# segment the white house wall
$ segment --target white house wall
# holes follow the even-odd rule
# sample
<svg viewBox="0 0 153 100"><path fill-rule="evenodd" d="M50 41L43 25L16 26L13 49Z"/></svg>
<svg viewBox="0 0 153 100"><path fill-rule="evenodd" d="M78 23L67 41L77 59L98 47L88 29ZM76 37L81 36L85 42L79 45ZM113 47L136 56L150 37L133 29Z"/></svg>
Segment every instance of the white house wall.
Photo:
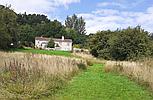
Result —
<svg viewBox="0 0 153 100"><path fill-rule="evenodd" d="M60 47L55 47L55 50L59 50L68 51L72 51L72 42L60 41L54 41L56 45L57 43L59 46ZM47 45L49 41L39 40L35 40L35 47L38 48L46 49L47 47Z"/></svg>
<svg viewBox="0 0 153 100"><path fill-rule="evenodd" d="M48 41L45 41L35 40L35 45L38 49L39 48L45 49L46 45L47 47ZM42 44L45 43L47 44Z"/></svg>
<svg viewBox="0 0 153 100"><path fill-rule="evenodd" d="M55 42L55 44L57 44L61 47L55 47L56 50L71 51L72 51L72 42Z"/></svg>

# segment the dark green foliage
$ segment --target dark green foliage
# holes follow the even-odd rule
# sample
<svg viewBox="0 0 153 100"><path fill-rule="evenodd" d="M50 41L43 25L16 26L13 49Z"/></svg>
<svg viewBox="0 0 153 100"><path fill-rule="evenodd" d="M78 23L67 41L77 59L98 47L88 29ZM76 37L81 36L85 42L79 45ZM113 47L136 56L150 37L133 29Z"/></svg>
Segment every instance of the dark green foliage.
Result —
<svg viewBox="0 0 153 100"><path fill-rule="evenodd" d="M63 36L65 36L65 38L69 38L73 40L73 44L78 44L82 46L83 47L86 41L87 37L85 34L85 23L83 18L82 17L78 18L75 14L72 19L68 19L72 21L74 27L71 27L71 25L66 26L62 25L62 23L57 20L54 20L52 21L47 18L47 16L38 14L25 14L27 13L21 14L16 14L12 9L11 11L10 7L0 6L0 49L8 49L12 47L23 46L33 47L35 41L35 37L43 36L45 37L49 37L60 38ZM74 23L75 20L78 23ZM13 45L9 45L12 43L13 43Z"/></svg>
<svg viewBox="0 0 153 100"><path fill-rule="evenodd" d="M51 38L47 46L47 47L52 48L54 48L55 44L53 39Z"/></svg>
<svg viewBox="0 0 153 100"><path fill-rule="evenodd" d="M63 35L67 38L69 38L73 40L73 44L78 44L82 46L80 47L84 47L85 43L86 45L87 35L83 34L78 34L76 30L75 32L75 30L70 28L66 28L64 34Z"/></svg>
<svg viewBox="0 0 153 100"><path fill-rule="evenodd" d="M42 35L48 37L61 38L65 31L65 29L61 22L60 22L56 20L52 21L49 23L45 25L44 24L44 29L36 31L38 32L38 33L42 31L44 31L40 34L37 35ZM40 27L36 28L38 29L42 28Z"/></svg>
<svg viewBox="0 0 153 100"><path fill-rule="evenodd" d="M12 47L17 47L18 43L18 32L17 27L18 27L16 22L16 18L17 18L16 14L12 9L11 11L10 7L5 7L1 5L0 6L0 49L8 49ZM12 43L14 45L9 45Z"/></svg>
<svg viewBox="0 0 153 100"><path fill-rule="evenodd" d="M150 37L148 32L144 31L140 26L138 26L134 28L130 28L130 27L126 29L113 31L104 31L98 32L94 35L91 36L89 42L90 47L91 51L92 54L96 57L105 58L103 59L112 60L135 60L139 59L143 57L146 57L151 56L152 52L152 42L153 42Z"/></svg>
<svg viewBox="0 0 153 100"><path fill-rule="evenodd" d="M48 23L51 21L46 17L48 16L37 14L31 14L27 15L26 12L23 14L18 14L17 22L21 25L29 24L30 25L37 25L39 22L39 24L45 22L43 23Z"/></svg>
<svg viewBox="0 0 153 100"><path fill-rule="evenodd" d="M47 37L62 38L60 37L65 36L65 38L69 38L73 40L73 44L81 44L83 47L85 42L87 38L87 37L84 33L85 31L83 23L86 24L85 23L81 16L81 18L77 18L78 21L81 25L77 27L81 27L77 30L71 27L66 27L60 22L56 20L52 21L48 20L46 16L33 14L34 15L29 14L28 16L25 12L25 14L18 14L18 18L17 21L19 25L20 23L20 37L21 43L23 43L27 42L29 44L31 42L35 43L34 42L34 40L36 36L42 36ZM81 31L82 28L84 31L80 32L78 31Z"/></svg>
<svg viewBox="0 0 153 100"><path fill-rule="evenodd" d="M84 70L88 69L87 68L87 66L85 64L81 63L80 63L77 65L79 69Z"/></svg>
<svg viewBox="0 0 153 100"><path fill-rule="evenodd" d="M65 30L64 26L60 23L62 22L56 21L58 20L51 21L45 16L44 15L34 14L30 15L32 14L27 15L26 13L24 14L18 14L18 18L17 21L20 26L19 28L20 32L20 37L21 43L26 46L30 46L31 41L33 44L34 42L34 40L36 36L53 37L58 38L62 38L60 37L64 34ZM28 44L26 45L25 45L25 41Z"/></svg>
<svg viewBox="0 0 153 100"><path fill-rule="evenodd" d="M85 27L85 22L83 18L82 17L78 18L75 14L71 17L68 16L65 22L66 27L72 29L74 29L77 33L81 34L85 34L85 30L86 32Z"/></svg>
<svg viewBox="0 0 153 100"><path fill-rule="evenodd" d="M81 17L79 17L74 14L72 17L70 17L68 16L65 21L66 29L66 37L68 34L68 38L69 36L73 39L73 43L75 44L79 44L82 46L80 47L85 47L85 43L87 39L87 36L84 34L86 34L85 23L84 19Z"/></svg>

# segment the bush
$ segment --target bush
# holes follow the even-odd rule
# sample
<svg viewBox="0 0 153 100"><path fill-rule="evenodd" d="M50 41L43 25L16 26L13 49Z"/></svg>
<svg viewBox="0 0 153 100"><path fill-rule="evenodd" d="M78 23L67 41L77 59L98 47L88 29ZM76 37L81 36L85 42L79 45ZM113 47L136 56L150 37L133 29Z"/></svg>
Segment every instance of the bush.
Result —
<svg viewBox="0 0 153 100"><path fill-rule="evenodd" d="M136 26L138 27L132 28L130 27L126 29L113 31L107 30L109 31L104 31L98 32L94 35L91 36L89 40L90 51L92 55L93 55L96 57L103 58L107 60L136 60L145 57L151 56L153 51L153 44L152 46L153 41L149 35L149 32L144 31L140 26Z"/></svg>
<svg viewBox="0 0 153 100"><path fill-rule="evenodd" d="M48 43L47 47L52 48L54 48L55 44L53 39L51 38L49 42Z"/></svg>
<svg viewBox="0 0 153 100"><path fill-rule="evenodd" d="M86 70L87 68L88 67L84 64L82 63L78 63L80 64L77 64L78 68L82 70Z"/></svg>

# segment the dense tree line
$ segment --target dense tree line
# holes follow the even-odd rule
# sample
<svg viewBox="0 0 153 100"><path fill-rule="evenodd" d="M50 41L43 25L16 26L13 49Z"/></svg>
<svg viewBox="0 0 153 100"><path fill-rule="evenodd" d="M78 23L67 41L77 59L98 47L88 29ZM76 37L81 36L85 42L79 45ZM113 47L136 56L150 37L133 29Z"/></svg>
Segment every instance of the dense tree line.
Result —
<svg viewBox="0 0 153 100"><path fill-rule="evenodd" d="M56 37L60 37L62 36L64 31L64 27L60 22L56 20L52 21L49 20L46 16L37 14L28 14L28 16L25 12L25 14L18 14L18 16L17 20L19 25L20 35L20 39L23 45L29 46L33 46L31 45L34 44L34 40L36 36L53 37L58 38Z"/></svg>
<svg viewBox="0 0 153 100"><path fill-rule="evenodd" d="M85 22L83 18L81 17L76 16L75 14L71 16L68 16L65 21L65 26L60 22L58 20L54 20L52 21L47 18L47 16L38 14L17 14L12 10L8 7L7 7L0 5L0 49L6 49L19 47L21 45L33 47L34 45L34 41L36 36L41 36L55 38L60 38L63 36L67 37L65 38L70 38L73 40L73 44L78 44L80 48L81 47L85 47L90 49L92 55L96 57L103 58L109 60L136 60L140 58L151 56L153 55L153 35L148 32L143 30L140 26L137 26L133 28L129 27L127 29L123 29L114 31L106 30L108 31L100 31L95 34L85 35L86 33L85 26ZM50 43L49 46L50 46L54 45Z"/></svg>
<svg viewBox="0 0 153 100"><path fill-rule="evenodd" d="M89 41L89 46L92 54L96 57L103 58L109 60L136 60L145 57L152 56L153 50L153 41L150 36L148 32L143 30L140 26L138 26L134 28L129 27L126 29L113 31L107 30L109 31L104 31L98 32L94 35L91 35Z"/></svg>
<svg viewBox="0 0 153 100"><path fill-rule="evenodd" d="M28 46L32 46L33 42L34 44L34 39L36 36L40 36L56 38L61 38L61 36L65 36L65 38L71 38L73 40L73 44L85 45L84 44L87 37L83 32L85 32L85 30L84 30L80 33L79 33L81 29L85 28L85 23L82 17L77 20L81 20L80 27L81 28L74 29L74 28L62 25L62 23L57 20L51 21L47 18L47 16L36 14L31 14L27 15L26 13L24 14L18 14L18 16L17 21L20 26L19 28L20 30L20 39L24 45ZM75 26L79 25L77 23L73 23L74 27ZM75 15L72 16L73 19L73 16L77 16ZM68 21L67 24L69 23ZM70 16L69 18L71 18Z"/></svg>
<svg viewBox="0 0 153 100"><path fill-rule="evenodd" d="M34 45L34 41L36 36L40 36L56 38L60 38L63 36L65 36L65 38L70 38L73 40L73 44L78 44L82 46L84 45L87 38L87 37L85 34L85 22L83 18L81 17L79 18L75 15L71 16L73 17L69 17L65 20L69 19L73 19L74 16L76 18L74 19L78 22L77 23L65 21L66 26L62 25L62 23L57 20L54 20L52 21L47 18L47 16L38 14L25 14L27 13L21 14L16 14L12 9L11 11L10 7L0 6L0 45L0 49L7 49L13 47L17 47L19 43L21 45L33 47ZM72 25L76 27L75 28L67 26L67 24L74 24ZM13 46L9 44L13 43Z"/></svg>

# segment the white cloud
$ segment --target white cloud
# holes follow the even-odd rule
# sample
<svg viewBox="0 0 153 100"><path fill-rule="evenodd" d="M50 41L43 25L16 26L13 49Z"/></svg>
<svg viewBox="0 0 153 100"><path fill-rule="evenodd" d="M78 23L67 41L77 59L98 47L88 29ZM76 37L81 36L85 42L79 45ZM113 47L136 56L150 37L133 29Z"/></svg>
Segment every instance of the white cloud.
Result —
<svg viewBox="0 0 153 100"><path fill-rule="evenodd" d="M30 13L36 13L49 14L47 13L52 12L56 10L56 8L61 7L59 6L63 6L67 8L68 8L68 4L69 5L72 3L77 3L81 1L79 0L0 0L0 4L7 5L5 4L10 5L11 3L11 6L16 12L21 13L25 12Z"/></svg>
<svg viewBox="0 0 153 100"><path fill-rule="evenodd" d="M92 13L97 14L104 15L102 16L106 15L110 15L119 14L119 11L118 10L108 9L102 9L94 11Z"/></svg>
<svg viewBox="0 0 153 100"><path fill-rule="evenodd" d="M143 28L148 31L153 32L153 27L152 29L153 23L153 6L151 7L150 7L144 12L134 12L122 11L110 9L101 9L94 11L93 11L90 13L82 13L77 15L82 16L83 16L84 20L85 18L86 24L86 29L88 34L90 33L94 33L99 30L109 30L107 29L116 30L118 28L128 28L126 27L131 26L133 27L137 25L141 25L142 27Z"/></svg>
<svg viewBox="0 0 153 100"><path fill-rule="evenodd" d="M123 4L115 2L100 2L102 3L98 3L97 6L102 7L113 6L122 8L126 8Z"/></svg>

